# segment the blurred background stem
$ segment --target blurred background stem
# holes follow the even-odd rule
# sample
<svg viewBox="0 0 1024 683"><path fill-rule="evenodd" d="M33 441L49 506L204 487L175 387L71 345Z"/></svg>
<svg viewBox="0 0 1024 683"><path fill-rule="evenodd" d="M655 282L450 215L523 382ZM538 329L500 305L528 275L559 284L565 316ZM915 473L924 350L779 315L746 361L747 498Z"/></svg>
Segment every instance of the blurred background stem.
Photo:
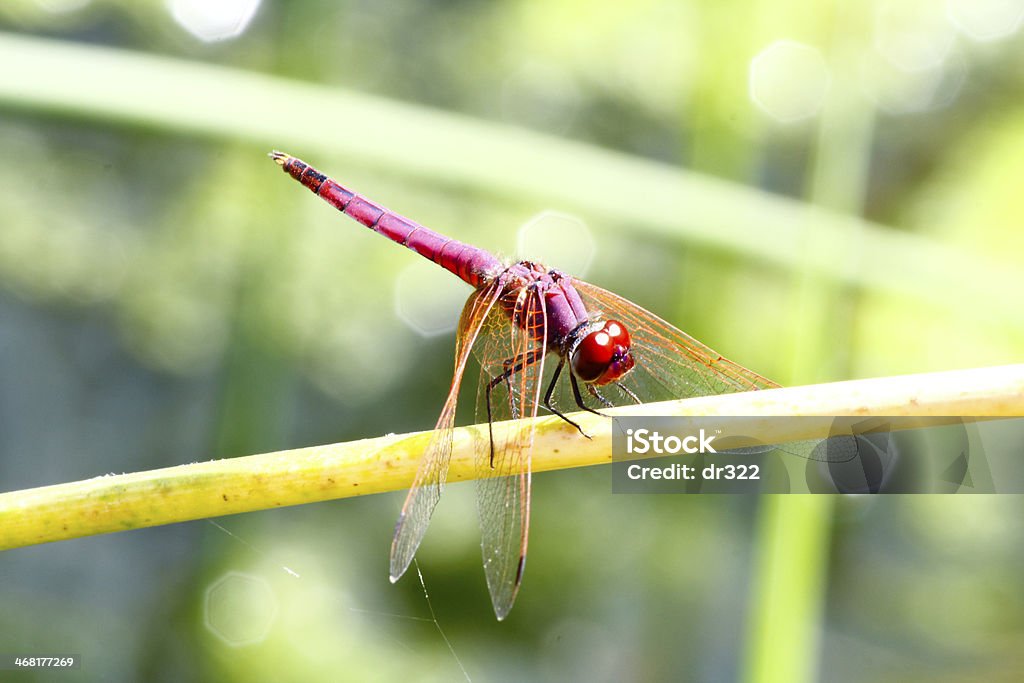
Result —
<svg viewBox="0 0 1024 683"><path fill-rule="evenodd" d="M21 63L27 68L0 70L0 105L77 119L257 144L263 153L277 146L333 173L333 167L308 151L343 155L349 163L476 189L515 200L532 199L597 220L613 221L678 244L708 247L824 282L831 280L872 290L906 293L950 309L968 301L972 312L982 316L1001 309L1000 297L1007 291L1024 291L1024 278L1009 264L968 257L931 240L896 232L861 218L835 197L844 182L861 188L864 180L855 167L843 174L844 152L852 152L866 163L868 152L841 137L857 127L838 106L823 118L820 129L831 141L820 141L814 178L836 179L812 190L817 197L830 199L811 206L751 187L570 140L333 87L327 88L256 73L134 52L0 33L0 63ZM851 232L857 232L861 259L854 267L834 251L824 255L814 247L847 243ZM186 86L205 105L199 108L175 95ZM314 112L318 125L300 125L295 112ZM810 283L797 289L799 302L815 294ZM955 270L962 276L956 281L934 275ZM92 74L87 81L70 77L80 70ZM808 311L797 316L811 323L817 316Z"/></svg>
<svg viewBox="0 0 1024 683"><path fill-rule="evenodd" d="M786 681L796 683L818 680L819 648L823 597L827 588L828 556L833 496L803 495L770 495L761 497L758 529L759 547L753 571L758 583L750 621L750 631L753 635L748 647L746 680L755 683Z"/></svg>
<svg viewBox="0 0 1024 683"><path fill-rule="evenodd" d="M751 683L789 682L802 683L818 680L829 566L831 527L836 500L833 496L768 496L761 498L758 552L746 679ZM809 204L850 216L862 215L870 165L875 113L872 102L855 91L833 85L855 80L872 11L859 3L839 3L833 8L830 65L832 84L819 117L807 193ZM850 349L859 290L834 278L823 277L819 263L841 263L852 272L861 274L864 234L852 220L844 230L824 233L811 221L803 223L803 263L794 270L794 298L789 339L791 377L812 378L850 375Z"/></svg>

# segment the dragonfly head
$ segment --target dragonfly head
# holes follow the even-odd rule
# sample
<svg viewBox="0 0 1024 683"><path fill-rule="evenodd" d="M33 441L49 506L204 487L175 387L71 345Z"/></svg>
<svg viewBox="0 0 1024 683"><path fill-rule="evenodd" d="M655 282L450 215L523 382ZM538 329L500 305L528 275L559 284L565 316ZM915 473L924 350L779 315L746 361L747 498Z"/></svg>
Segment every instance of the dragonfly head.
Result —
<svg viewBox="0 0 1024 683"><path fill-rule="evenodd" d="M573 348L570 355L570 362L574 375L585 383L604 385L618 380L634 367L635 362L631 352L631 340L628 332L623 324L614 319L594 324L587 333Z"/></svg>

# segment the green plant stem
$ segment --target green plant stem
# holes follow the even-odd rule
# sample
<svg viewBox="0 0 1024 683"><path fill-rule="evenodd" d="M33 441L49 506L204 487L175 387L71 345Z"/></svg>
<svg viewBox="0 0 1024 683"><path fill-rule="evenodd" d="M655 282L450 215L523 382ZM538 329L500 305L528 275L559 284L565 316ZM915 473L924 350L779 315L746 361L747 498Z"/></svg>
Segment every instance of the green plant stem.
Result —
<svg viewBox="0 0 1024 683"><path fill-rule="evenodd" d="M829 541L834 498L829 495L764 495L760 507L757 559L754 568L756 599L752 603L749 631L755 635L748 645L746 680L760 682L778 681L797 682L817 680L818 647L822 599L826 586Z"/></svg>
<svg viewBox="0 0 1024 683"><path fill-rule="evenodd" d="M752 596L746 679L750 683L809 683L819 679L821 625L825 611L830 534L835 502L831 496L767 496L762 499L757 569ZM808 333L790 336L791 377L807 378L843 376L849 373L851 324L863 290L824 276L815 265L840 260L854 273L869 267L862 249L866 236L863 226L851 222L845 231L821 232L812 224L805 224L802 263L794 270L795 284L790 326ZM826 99L817 119L817 137L806 196L811 205L853 216L862 214L869 177L875 114L874 105L857 92L837 87ZM835 32L829 62L840 83L856 82L863 58L865 35L870 35L872 13L857 3L836 5L831 23Z"/></svg>
<svg viewBox="0 0 1024 683"><path fill-rule="evenodd" d="M103 476L88 480L0 494L0 550L116 531L408 488L432 433L421 432L191 464L139 473ZM766 439L779 443L810 437L794 420L763 420L763 416L810 415L1024 416L1024 365L1000 367L865 380L707 397L618 408L607 412L616 415L746 416ZM532 465L534 472L608 463L611 459L611 419L579 412L572 416L592 438L587 440L557 417L537 418ZM486 424L456 429L448 482L476 478L475 443L487 438ZM496 436L525 427L522 421L495 424Z"/></svg>
<svg viewBox="0 0 1024 683"><path fill-rule="evenodd" d="M758 190L630 156L509 126L352 92L223 67L115 49L0 33L0 64L18 64L18 68L0 69L0 107L101 121L105 125L131 125L223 140L242 140L263 149L281 148L327 168L317 154L338 153L364 165L480 189L630 225L634 229L727 251L789 270L803 269L805 226L811 225L823 244L833 244L851 234L859 235L860 258L854 263L829 257L805 264L821 277L870 289L908 294L944 307L986 315L1006 311L1006 292L1024 291L1024 275L1013 263L986 262L930 240ZM768 238L751 239L752 230Z"/></svg>

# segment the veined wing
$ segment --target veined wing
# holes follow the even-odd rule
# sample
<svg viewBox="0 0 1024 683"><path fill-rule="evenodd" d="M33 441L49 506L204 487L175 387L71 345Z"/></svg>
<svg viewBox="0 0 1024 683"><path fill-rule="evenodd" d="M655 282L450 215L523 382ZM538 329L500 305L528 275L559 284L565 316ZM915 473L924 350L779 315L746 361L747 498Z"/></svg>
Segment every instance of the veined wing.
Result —
<svg viewBox="0 0 1024 683"><path fill-rule="evenodd" d="M484 436L476 443L477 503L482 537L481 544L485 574L495 613L499 620L504 619L512 608L522 580L528 541L531 483L531 459L534 429L527 429ZM547 351L545 345L547 319L543 297L525 288L509 294L504 304L512 309L511 319L506 309L494 308L487 320L475 350L482 368L477 400L477 422L482 423L489 418L491 422L536 416L544 387L544 363ZM524 321L526 330L512 324L511 320ZM486 404L490 386L490 411Z"/></svg>
<svg viewBox="0 0 1024 683"><path fill-rule="evenodd" d="M779 385L725 358L713 350L655 315L624 298L594 285L574 279L573 283L591 314L598 313L605 319L617 319L625 325L631 337L636 367L622 382L645 401L719 394L778 387ZM608 397L617 403L622 403L621 397Z"/></svg>
<svg viewBox="0 0 1024 683"><path fill-rule="evenodd" d="M632 339L632 351L637 365L620 383L644 401L662 400L775 388L779 385L729 360L648 311L617 295L585 282L573 280L574 285L591 314L598 314L605 319L617 319L625 325ZM845 462L854 457L857 451L856 443L851 437L837 436L826 440L803 440L776 446L754 446L735 451L751 454L775 449L803 459L827 462ZM621 390L617 396L610 387L607 398L617 404L633 402Z"/></svg>
<svg viewBox="0 0 1024 683"><path fill-rule="evenodd" d="M454 421L459 390L471 350L501 294L501 288L494 284L472 294L464 307L459 323L456 340L455 366L451 386L432 438L421 460L416 476L408 493L397 521L390 554L390 578L393 583L404 574L411 562L429 524L430 519L440 497L446 477L452 449Z"/></svg>

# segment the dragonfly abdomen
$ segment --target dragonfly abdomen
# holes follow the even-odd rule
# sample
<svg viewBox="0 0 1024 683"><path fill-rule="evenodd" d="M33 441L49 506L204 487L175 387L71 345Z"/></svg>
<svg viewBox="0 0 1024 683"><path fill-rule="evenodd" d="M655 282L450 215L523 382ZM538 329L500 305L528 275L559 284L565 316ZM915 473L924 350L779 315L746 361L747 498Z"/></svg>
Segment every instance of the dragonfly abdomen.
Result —
<svg viewBox="0 0 1024 683"><path fill-rule="evenodd" d="M334 207L370 229L416 252L441 266L475 288L489 282L505 268L502 262L487 251L450 238L397 214L374 202L353 192L299 159L280 152L272 152L271 157L291 176Z"/></svg>

